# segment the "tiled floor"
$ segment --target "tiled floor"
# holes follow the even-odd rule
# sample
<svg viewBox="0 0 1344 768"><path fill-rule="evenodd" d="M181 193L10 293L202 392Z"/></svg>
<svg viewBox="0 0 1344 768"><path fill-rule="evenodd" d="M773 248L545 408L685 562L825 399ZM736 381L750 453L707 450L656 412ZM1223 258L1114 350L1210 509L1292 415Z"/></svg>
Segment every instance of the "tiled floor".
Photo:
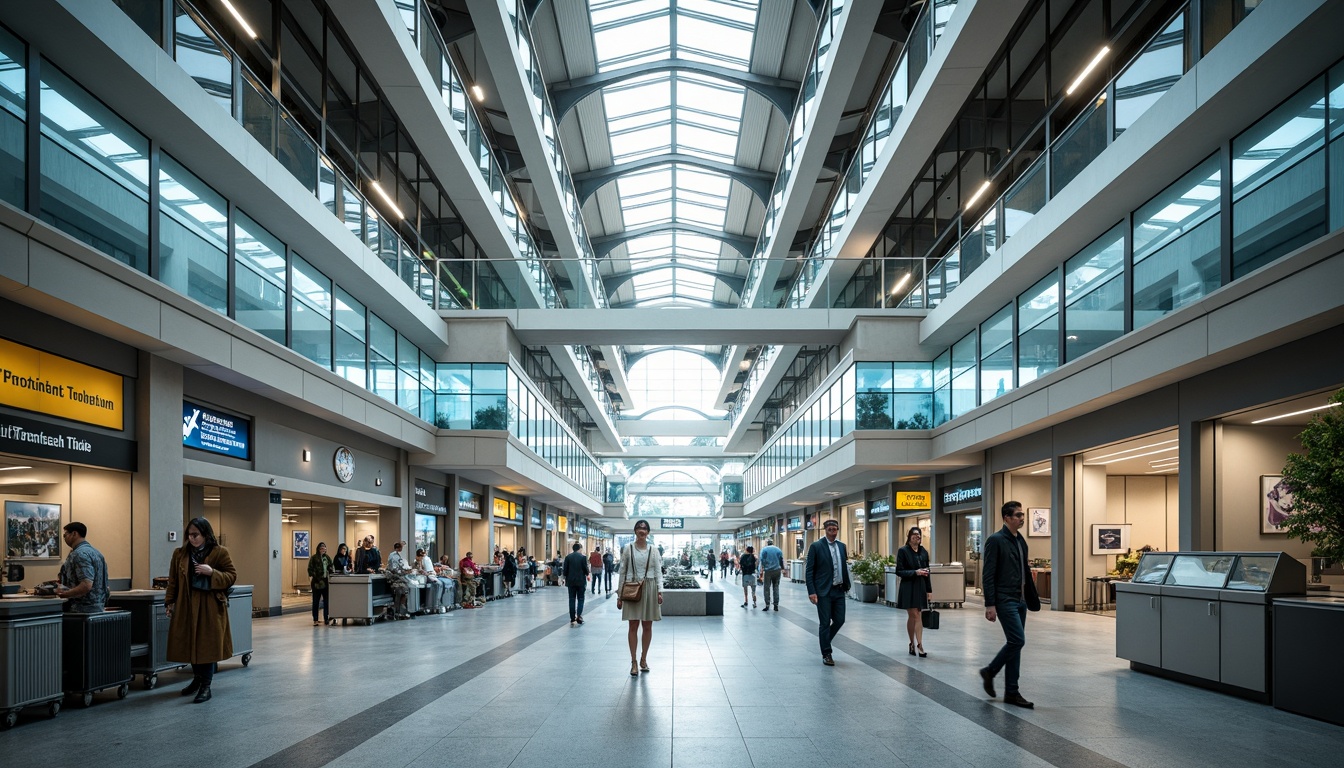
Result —
<svg viewBox="0 0 1344 768"><path fill-rule="evenodd" d="M742 610L731 592L725 617L670 617L655 625L650 674L630 678L624 628L612 599L590 600L582 627L568 625L564 589L550 588L465 611L370 627L313 627L306 614L254 621L255 653L250 667L226 661L214 683L215 700L198 706L176 694L188 677L170 672L153 692L135 687L125 702L104 693L90 710L67 709L52 721L33 712L0 737L0 763L7 768L69 766L154 768L330 765L426 768L692 766L786 768L793 766L1173 766L1228 765L1324 766L1344 763L1344 729L1230 697L1133 672L1114 656L1114 618L1043 612L1029 617L1021 691L1038 705L1028 712L987 700L975 672L1002 644L1002 633L975 608L942 611L942 629L926 634L927 659L907 656L903 611L848 602L848 621L836 645L836 668L821 666L814 632L815 614L800 585L785 585L781 611Z"/></svg>

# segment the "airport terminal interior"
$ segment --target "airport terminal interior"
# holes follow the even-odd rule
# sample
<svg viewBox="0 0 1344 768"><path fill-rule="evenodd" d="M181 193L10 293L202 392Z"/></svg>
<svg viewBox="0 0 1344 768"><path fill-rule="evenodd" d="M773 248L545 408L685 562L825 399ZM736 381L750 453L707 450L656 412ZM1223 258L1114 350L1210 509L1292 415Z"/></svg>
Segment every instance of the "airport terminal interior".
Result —
<svg viewBox="0 0 1344 768"><path fill-rule="evenodd" d="M376 766L1334 765L1343 753L1344 507L1344 0L36 0L0 4L0 666L0 750L6 768L54 765ZM232 645L203 701L183 697L182 618L167 601L203 518L231 557L237 581L212 593ZM1026 619L1019 694L978 674L1006 642L1003 621L993 621L1007 503L1021 506L1020 593L1043 604ZM632 668L619 594L643 520L663 587L645 672ZM825 557L828 521L847 548L846 622L824 654L805 563ZM572 550L605 572L576 623L561 568ZM777 546L775 606L740 565ZM107 589L58 600L49 585L95 572ZM927 576L896 563L914 533L927 551ZM312 575L342 545L358 552L350 571ZM918 623L927 655L907 646ZM905 610L927 584L924 612Z"/></svg>

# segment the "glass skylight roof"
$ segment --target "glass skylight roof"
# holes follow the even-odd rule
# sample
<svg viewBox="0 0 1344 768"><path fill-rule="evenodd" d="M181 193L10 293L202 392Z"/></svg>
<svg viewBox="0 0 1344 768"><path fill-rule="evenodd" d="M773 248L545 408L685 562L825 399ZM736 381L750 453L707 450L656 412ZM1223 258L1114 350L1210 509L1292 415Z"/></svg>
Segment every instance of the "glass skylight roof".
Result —
<svg viewBox="0 0 1344 768"><path fill-rule="evenodd" d="M613 164L620 165L671 154L727 165L735 163L745 100L744 87L706 74L656 69L669 61L696 62L744 72L749 69L759 0L591 0L590 7L598 72L645 66L653 71L608 86L601 91ZM723 230L731 183L726 174L682 164L666 164L621 176L615 184L621 207L621 227L626 231L645 227L689 225ZM623 249L632 277L636 305L712 306L721 244L712 238L676 231L635 239Z"/></svg>

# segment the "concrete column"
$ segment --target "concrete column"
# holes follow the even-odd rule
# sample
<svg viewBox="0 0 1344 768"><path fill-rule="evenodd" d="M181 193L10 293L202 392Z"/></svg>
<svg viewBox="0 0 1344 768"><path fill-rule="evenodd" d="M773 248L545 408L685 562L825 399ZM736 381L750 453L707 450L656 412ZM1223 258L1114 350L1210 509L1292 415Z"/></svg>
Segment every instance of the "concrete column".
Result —
<svg viewBox="0 0 1344 768"><path fill-rule="evenodd" d="M142 351L139 355L139 376L135 390L136 406L137 469L132 481L131 575L134 588L149 589L153 576L167 576L173 549L181 546L183 531L183 458L181 408L183 395L183 370L181 365ZM170 540L170 534L176 534L176 540Z"/></svg>
<svg viewBox="0 0 1344 768"><path fill-rule="evenodd" d="M1052 572L1051 579L1051 606L1053 610L1062 610L1076 604L1078 573L1078 521L1081 517L1075 506L1075 456L1052 456L1051 489L1051 527L1050 552ZM985 530L989 533L990 529L987 524Z"/></svg>
<svg viewBox="0 0 1344 768"><path fill-rule="evenodd" d="M288 543L282 542L280 492L265 488L225 488L220 489L220 518L217 531L221 544L227 547L238 573L237 583L253 585L253 608L273 616L280 614L282 582L282 556L287 554ZM379 548L383 551L385 542L379 541Z"/></svg>
<svg viewBox="0 0 1344 768"><path fill-rule="evenodd" d="M484 532L485 544L482 557L477 557L477 562L486 562L492 560L496 541L493 518L493 504L495 497L495 490L493 486L485 486L483 489L481 509Z"/></svg>
<svg viewBox="0 0 1344 768"><path fill-rule="evenodd" d="M1178 488L1179 508L1178 528L1179 548L1183 551L1212 551L1216 549L1215 528L1216 495L1214 486L1216 477L1215 454L1215 425L1211 422L1190 422L1183 419L1178 426L1180 456Z"/></svg>
<svg viewBox="0 0 1344 768"><path fill-rule="evenodd" d="M447 477L446 494L446 504L448 509L447 530L443 551L449 556L454 568L463 556L466 550L461 547L461 536L459 530L460 520L458 504L458 497L460 486L458 476L454 474Z"/></svg>

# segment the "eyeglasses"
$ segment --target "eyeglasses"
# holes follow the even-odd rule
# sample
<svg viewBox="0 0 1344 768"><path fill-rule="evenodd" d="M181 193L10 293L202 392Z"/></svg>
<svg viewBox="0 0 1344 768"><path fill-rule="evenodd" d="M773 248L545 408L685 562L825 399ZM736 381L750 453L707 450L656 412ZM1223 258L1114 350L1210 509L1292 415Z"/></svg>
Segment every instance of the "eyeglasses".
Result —
<svg viewBox="0 0 1344 768"><path fill-rule="evenodd" d="M1024 518L1025 514L1022 512L1017 512L1015 513L1011 513L1008 517L1020 518Z"/></svg>

